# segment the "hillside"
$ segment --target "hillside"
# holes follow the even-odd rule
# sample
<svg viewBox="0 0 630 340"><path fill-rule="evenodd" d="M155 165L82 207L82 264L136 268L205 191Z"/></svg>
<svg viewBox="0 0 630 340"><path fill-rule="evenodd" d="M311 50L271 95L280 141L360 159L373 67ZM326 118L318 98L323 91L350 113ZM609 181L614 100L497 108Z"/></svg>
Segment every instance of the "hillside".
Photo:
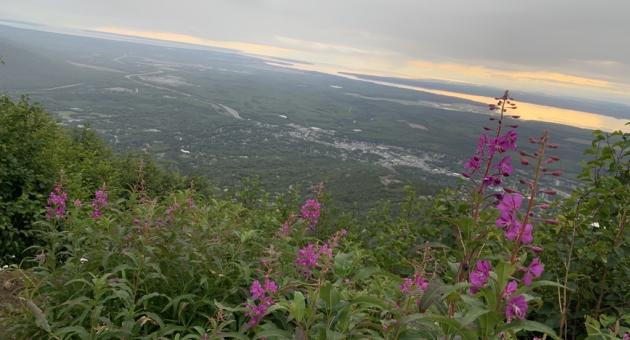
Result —
<svg viewBox="0 0 630 340"><path fill-rule="evenodd" d="M630 290L628 212L630 205L630 135L619 132L608 134L596 132L578 188L565 198L557 198L557 191L541 178L562 176L556 165L566 152L547 131L528 136L525 129L507 128L512 119L495 110L488 124L495 127L496 137L482 135L473 156L468 155L462 169L470 180L458 187L447 188L430 198L409 189L401 203L385 203L370 211L346 210L336 203L327 183L313 186L306 195L294 188L279 194L269 193L254 182L238 190L216 191L201 178L184 177L157 165L146 156L115 154L91 129L66 129L37 105L4 97L0 101L0 228L2 247L0 338L112 339L135 338L225 339L230 338L405 339L584 338L622 338L629 333ZM507 91L498 106L511 106ZM530 163L517 173L512 163Z"/></svg>

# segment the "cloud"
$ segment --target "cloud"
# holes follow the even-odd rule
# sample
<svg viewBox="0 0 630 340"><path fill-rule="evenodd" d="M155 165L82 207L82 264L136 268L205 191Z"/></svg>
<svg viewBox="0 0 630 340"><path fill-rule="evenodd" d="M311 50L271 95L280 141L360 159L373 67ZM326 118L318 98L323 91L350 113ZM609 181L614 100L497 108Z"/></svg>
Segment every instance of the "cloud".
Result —
<svg viewBox="0 0 630 340"><path fill-rule="evenodd" d="M307 57L312 61L406 76L425 75L498 86L505 78L524 86L557 86L571 88L582 86L585 91L578 93L602 98L604 91L622 97L630 80L630 44L625 43L630 29L630 0L577 1L573 0L538 0L516 1L494 0L458 1L432 0L329 0L307 1L283 0L190 0L168 1L156 5L154 0L120 0L98 1L72 0L18 0L0 6L0 17L70 27L87 28L102 27L149 37L231 48L266 55L299 55L300 59ZM411 61L429 62L433 68L409 65Z"/></svg>
<svg viewBox="0 0 630 340"><path fill-rule="evenodd" d="M140 37L152 39L179 42L205 46L217 47L235 50L248 53L259 54L269 56L284 56L293 52L289 49L270 45L260 44L238 41L228 41L207 39L185 34L169 32L149 31L134 30L116 27L100 27L95 29L97 31L116 34Z"/></svg>
<svg viewBox="0 0 630 340"><path fill-rule="evenodd" d="M290 46L297 49L328 53L355 54L386 56L391 56L397 54L393 52L381 51L373 49L367 50L345 45L334 44L290 38L285 36L275 36L275 40L281 44Z"/></svg>
<svg viewBox="0 0 630 340"><path fill-rule="evenodd" d="M564 86L582 87L586 87L610 90L629 87L630 85L622 83L616 83L608 80L558 72L539 70L541 71L523 71L527 66L521 66L511 70L497 69L481 65L477 65L454 63L443 63L420 60L414 60L409 62L409 66L402 72L419 75L426 71L430 72L441 71L447 74L459 74L481 79L504 78L520 81L526 81Z"/></svg>

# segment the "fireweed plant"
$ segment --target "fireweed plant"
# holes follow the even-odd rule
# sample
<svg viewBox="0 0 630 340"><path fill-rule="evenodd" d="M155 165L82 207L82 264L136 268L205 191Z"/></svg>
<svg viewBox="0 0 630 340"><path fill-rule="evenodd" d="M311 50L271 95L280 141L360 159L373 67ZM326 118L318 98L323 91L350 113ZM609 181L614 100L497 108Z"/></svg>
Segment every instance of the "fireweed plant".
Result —
<svg viewBox="0 0 630 340"><path fill-rule="evenodd" d="M449 302L448 315L452 318L463 312L469 312L483 306L478 317L476 333L479 338L488 339L496 336L511 337L519 330L524 329L541 331L551 335L546 326L526 320L530 304L539 300L532 295L532 289L545 285L559 286L551 281L533 281L543 274L544 266L538 255L544 250L537 246L534 237L534 228L537 223L558 223L553 219L539 219L540 212L550 206L544 199L557 193L554 189L543 187L544 176L560 176L562 172L550 168L559 158L548 153L558 147L550 143L547 131L539 137L529 137L528 142L534 147L532 151L518 146L517 121L520 117L512 113L518 106L507 90L501 97L495 98L497 102L489 105L491 126L484 127L485 132L480 136L473 156L465 163L463 176L471 181L469 216L455 223L456 235L462 250L455 279L456 283L468 283L470 297L451 297ZM523 170L517 172L512 163L514 158L519 159Z"/></svg>

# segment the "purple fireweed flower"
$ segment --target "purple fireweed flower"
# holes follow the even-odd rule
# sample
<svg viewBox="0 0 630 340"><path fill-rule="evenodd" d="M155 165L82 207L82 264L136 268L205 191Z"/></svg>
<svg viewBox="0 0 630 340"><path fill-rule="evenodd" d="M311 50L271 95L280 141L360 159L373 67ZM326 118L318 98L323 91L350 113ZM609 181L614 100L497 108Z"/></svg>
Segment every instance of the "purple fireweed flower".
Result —
<svg viewBox="0 0 630 340"><path fill-rule="evenodd" d="M505 299L509 298L517 289L518 288L518 284L517 281L511 280L513 281L509 281L504 290L502 294L502 298Z"/></svg>
<svg viewBox="0 0 630 340"><path fill-rule="evenodd" d="M285 221L282 225L280 232L281 235L285 237L288 237L290 234L292 230L292 226L290 223L286 222Z"/></svg>
<svg viewBox="0 0 630 340"><path fill-rule="evenodd" d="M254 299L258 299L264 296L265 294L265 290L257 279L251 283L250 291L251 297Z"/></svg>
<svg viewBox="0 0 630 340"><path fill-rule="evenodd" d="M630 332L626 332L626 334L625 332L622 339L625 340L630 340Z"/></svg>
<svg viewBox="0 0 630 340"><path fill-rule="evenodd" d="M309 227L312 231L317 223L320 216L320 210L321 206L319 202L315 199L309 199L304 204L301 209L301 217L309 222Z"/></svg>
<svg viewBox="0 0 630 340"><path fill-rule="evenodd" d="M519 210L523 201L523 197L518 193L507 194L503 195L502 199L498 205L497 204L497 209L503 214L510 214Z"/></svg>
<svg viewBox="0 0 630 340"><path fill-rule="evenodd" d="M523 283L527 286L531 285L533 278L536 278L541 276L544 271L544 264L541 263L539 258L537 257L532 260L532 261L529 266L525 269L525 273L523 277Z"/></svg>
<svg viewBox="0 0 630 340"><path fill-rule="evenodd" d="M330 247L331 248L336 248L339 244L340 240L344 238L347 234L348 233L346 229L343 228L338 231L329 239L327 243Z"/></svg>
<svg viewBox="0 0 630 340"><path fill-rule="evenodd" d="M81 207L82 205L82 201L78 199L77 199L73 201L73 205L76 207Z"/></svg>
<svg viewBox="0 0 630 340"><path fill-rule="evenodd" d="M270 294L274 294L277 292L278 288L277 284L272 280L267 278L266 277L264 288L266 292Z"/></svg>
<svg viewBox="0 0 630 340"><path fill-rule="evenodd" d="M473 294L477 293L487 282L491 268L490 262L486 260L480 260L476 262L476 268L469 273L469 280L472 286L469 291Z"/></svg>
<svg viewBox="0 0 630 340"><path fill-rule="evenodd" d="M278 289L277 283L267 277L265 280L264 289L258 280L253 281L250 290L252 303L246 303L245 306L247 310L245 313L250 319L247 326L252 327L258 324L268 312L268 310L274 303L272 295L276 293Z"/></svg>
<svg viewBox="0 0 630 340"><path fill-rule="evenodd" d="M499 218L497 219L495 224L498 228L503 229L509 230L515 226L518 222L515 218L514 214L511 214L507 215L501 214Z"/></svg>
<svg viewBox="0 0 630 340"><path fill-rule="evenodd" d="M524 226L516 219L516 214L522 204L523 198L519 193L505 193L496 208L500 211L500 216L495 223L497 227L504 229L506 239L514 241L521 235L520 242L527 244L531 243L533 240L532 230L533 232L533 226L529 223Z"/></svg>
<svg viewBox="0 0 630 340"><path fill-rule="evenodd" d="M514 318L522 320L524 319L528 309L528 305L523 295L517 295L517 296L510 298L506 305L505 310L505 314L509 324Z"/></svg>
<svg viewBox="0 0 630 340"><path fill-rule="evenodd" d="M522 224L520 222L516 222L515 224L508 229L506 227L505 233L505 237L509 240L513 241L518 238L519 232L521 235L520 242L524 244L530 244L533 240L533 227L530 223L526 224L524 228L522 228Z"/></svg>
<svg viewBox="0 0 630 340"><path fill-rule="evenodd" d="M320 256L323 255L325 255L328 259L332 259L333 255L332 248L327 244L323 244L323 245L319 247L319 252Z"/></svg>
<svg viewBox="0 0 630 340"><path fill-rule="evenodd" d="M515 150L516 148L517 134L515 130L510 130L503 136L499 137L497 143L503 151Z"/></svg>
<svg viewBox="0 0 630 340"><path fill-rule="evenodd" d="M513 173L512 160L510 156L506 156L496 165L495 166L498 170L500 174L504 176L508 176L512 174Z"/></svg>
<svg viewBox="0 0 630 340"><path fill-rule="evenodd" d="M475 155L471 157L471 158L468 162L464 163L464 167L469 170L471 171L475 171L479 169L481 165L481 159L476 155Z"/></svg>
<svg viewBox="0 0 630 340"><path fill-rule="evenodd" d="M54 188L50 193L48 198L46 211L47 213L47 217L49 220L55 218L63 218L66 208L67 193L64 192L60 184L56 184Z"/></svg>
<svg viewBox="0 0 630 340"><path fill-rule="evenodd" d="M411 294L416 293L420 291L424 291L429 287L429 282L420 275L421 274L416 273L413 278L404 278L402 283L399 287L400 291L405 294Z"/></svg>
<svg viewBox="0 0 630 340"><path fill-rule="evenodd" d="M108 201L108 194L104 185L100 189L95 192L95 197L92 202L92 206L93 210L92 215L93 218L98 218L102 216L102 209L107 205Z"/></svg>
<svg viewBox="0 0 630 340"><path fill-rule="evenodd" d="M309 243L306 247L303 248L298 251L298 256L296 260L296 264L302 267L302 271L309 276L313 269L317 267L320 254L318 247L313 244Z"/></svg>
<svg viewBox="0 0 630 340"><path fill-rule="evenodd" d="M491 186L499 186L502 182L501 177L499 176L486 176L483 180L483 184L488 187Z"/></svg>
<svg viewBox="0 0 630 340"><path fill-rule="evenodd" d="M249 327L253 327L259 323L266 315L268 311L269 307L273 306L273 298L265 296L261 298L258 304L254 303L252 304L246 303L245 306L248 310L244 313L251 319L247 322Z"/></svg>
<svg viewBox="0 0 630 340"><path fill-rule="evenodd" d="M295 263L300 266L303 273L307 276L311 274L313 270L324 265L333 259L333 249L338 246L339 242L347 233L346 229L341 229L330 238L327 242L320 246L310 243L298 251L298 255ZM323 260L323 264L319 262Z"/></svg>
<svg viewBox="0 0 630 340"><path fill-rule="evenodd" d="M402 293L409 294L414 284L414 281L410 278L405 278L404 277L403 282L399 287L399 288Z"/></svg>
<svg viewBox="0 0 630 340"><path fill-rule="evenodd" d="M415 285L419 288L423 290L425 290L427 289L429 285L428 281L418 274L415 277Z"/></svg>
<svg viewBox="0 0 630 340"><path fill-rule="evenodd" d="M294 214L292 214L288 216L288 217L284 222L278 232L279 237L286 237L290 236L290 235L293 230L293 226L296 222L297 218Z"/></svg>
<svg viewBox="0 0 630 340"><path fill-rule="evenodd" d="M521 243L525 244L529 244L532 243L533 239L533 228L532 224L527 223L525 226L521 236Z"/></svg>

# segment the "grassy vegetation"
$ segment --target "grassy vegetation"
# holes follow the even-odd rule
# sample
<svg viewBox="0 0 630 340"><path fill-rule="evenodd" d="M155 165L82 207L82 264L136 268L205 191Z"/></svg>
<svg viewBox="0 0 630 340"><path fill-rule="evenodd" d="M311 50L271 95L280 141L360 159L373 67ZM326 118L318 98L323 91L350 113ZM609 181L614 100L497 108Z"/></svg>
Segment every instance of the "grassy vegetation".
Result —
<svg viewBox="0 0 630 340"><path fill-rule="evenodd" d="M628 133L596 134L578 188L569 198L554 201L540 166L505 177L506 168L496 174L510 187L523 192L523 200L537 198L536 207L550 199L549 209L507 207L496 202L494 189L472 181L427 197L410 188L399 203L383 203L371 210L345 208L336 203L329 184L314 186L306 195L295 187L275 195L253 180L219 195L200 181L165 170L144 157L113 154L91 130L65 130L38 106L4 97L0 103L0 166L0 192L2 196L2 222L3 240L12 240L12 248L3 247L3 304L0 320L2 338L121 339L149 338L160 339L256 338L379 339L483 339L528 337L567 338L621 338L629 330L629 243L627 216L630 205L630 149ZM532 217L534 243L506 237L508 231L495 226L505 211L519 221ZM563 156L564 151L539 133L535 144L520 146L535 165L538 160L556 164L551 155ZM540 184L547 193L539 193L534 186L512 187L514 176ZM506 142L499 155L518 157L513 145ZM319 201L321 208L302 206L307 199ZM494 169L500 158L482 157ZM540 260L545 265L542 272L534 264ZM509 191L498 201L506 203ZM528 285L526 274L534 276Z"/></svg>

